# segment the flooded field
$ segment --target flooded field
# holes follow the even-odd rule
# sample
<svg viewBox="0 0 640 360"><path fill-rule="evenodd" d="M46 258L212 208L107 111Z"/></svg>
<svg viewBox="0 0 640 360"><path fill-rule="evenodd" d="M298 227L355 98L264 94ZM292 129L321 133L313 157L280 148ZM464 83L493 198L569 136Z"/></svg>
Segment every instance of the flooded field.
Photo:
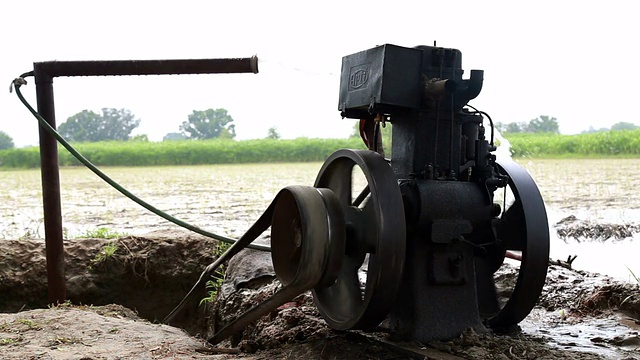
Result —
<svg viewBox="0 0 640 360"><path fill-rule="evenodd" d="M579 255L574 264L576 268L608 274L626 280L631 278L626 266L640 275L640 236L602 241L563 240L558 238L553 224L572 214L578 219L598 224L637 224L640 219L640 159L607 159L602 160L523 160L519 162L528 169L538 184L547 205L552 237L551 258L565 259L569 255ZM160 209L203 229L238 238L258 217L281 188L288 185L312 185L321 163L227 165L179 167L125 168L104 168L105 172L130 191ZM144 209L113 189L85 168L63 168L61 172L61 189L63 220L66 238L71 238L102 227L122 233L139 234L175 226ZM0 171L0 239L43 237L42 202L39 170Z"/></svg>
<svg viewBox="0 0 640 360"><path fill-rule="evenodd" d="M257 165L234 165L142 168L108 168L102 169L112 178L130 191L159 209L201 228L237 237L259 216L280 189L288 185L299 184L312 184L320 164L261 164ZM63 224L68 238L102 227L122 233L139 234L175 226L138 205L122 195L85 168L62 168L60 172ZM43 221L40 176L39 170L0 172L0 180L4 186L0 194L1 238L41 237L43 233Z"/></svg>
<svg viewBox="0 0 640 360"><path fill-rule="evenodd" d="M636 275L640 274L640 234L636 233L631 237L620 239L570 239L562 240L558 238L554 225L564 218L572 215L581 220L596 224L613 224L617 225L640 224L640 159L592 159L588 160L542 160L520 161L529 171L536 181L545 201L551 229L551 257L555 259L565 259L570 255L578 255L574 263L574 268L611 275L619 279L632 280L629 269L633 270Z"/></svg>

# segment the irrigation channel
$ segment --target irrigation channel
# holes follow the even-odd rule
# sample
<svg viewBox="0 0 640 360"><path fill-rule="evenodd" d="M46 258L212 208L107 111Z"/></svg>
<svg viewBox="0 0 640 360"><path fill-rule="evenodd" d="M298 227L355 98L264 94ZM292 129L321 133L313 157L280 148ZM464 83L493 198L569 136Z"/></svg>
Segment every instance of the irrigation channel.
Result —
<svg viewBox="0 0 640 360"><path fill-rule="evenodd" d="M640 159L587 159L583 160L519 159L519 163L527 168L537 183L546 202L551 234L551 258L564 260L570 255L578 255L573 268L606 274L622 280L631 280L630 268L636 275L640 274L640 236L637 231L627 238L559 238L555 224L570 216L595 226L605 224L625 226L638 226L640 219ZM256 164L171 167L154 167L104 168L105 172L135 194L164 211L204 229L237 238L257 219L279 190L288 185L312 185L322 163L292 163L288 164ZM75 238L101 227L114 232L138 235L157 230L175 228L175 226L140 207L110 187L85 168L61 168L61 190L63 221L66 238ZM0 171L0 239L38 238L43 236L42 200L39 169Z"/></svg>

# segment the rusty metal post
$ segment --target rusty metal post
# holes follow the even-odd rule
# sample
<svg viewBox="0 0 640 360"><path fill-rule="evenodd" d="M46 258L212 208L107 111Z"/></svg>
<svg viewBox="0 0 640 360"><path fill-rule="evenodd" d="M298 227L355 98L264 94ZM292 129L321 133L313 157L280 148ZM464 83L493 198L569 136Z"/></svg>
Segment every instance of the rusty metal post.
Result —
<svg viewBox="0 0 640 360"><path fill-rule="evenodd" d="M53 78L61 76L107 76L140 75L203 74L230 73L258 73L258 57L254 56L250 58L161 60L88 61L55 61L34 63L38 113L55 129L55 115L53 91ZM39 127L44 216L48 289L48 300L51 305L66 301L65 268L61 208L58 154L56 139L43 128Z"/></svg>
<svg viewBox="0 0 640 360"><path fill-rule="evenodd" d="M63 303L66 299L65 268L64 256L59 173L58 155L56 139L40 125L39 130L43 205L44 211L45 242L46 248L48 301L51 304ZM53 90L53 77L34 64L34 73L36 85L37 103L38 112L52 127L56 129Z"/></svg>

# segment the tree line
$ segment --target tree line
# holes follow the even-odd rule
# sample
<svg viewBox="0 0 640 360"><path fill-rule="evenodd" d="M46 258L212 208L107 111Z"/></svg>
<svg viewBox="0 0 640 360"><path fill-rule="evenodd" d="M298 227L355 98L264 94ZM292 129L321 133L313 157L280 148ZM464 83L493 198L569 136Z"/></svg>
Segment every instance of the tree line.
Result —
<svg viewBox="0 0 640 360"><path fill-rule="evenodd" d="M58 132L69 142L127 141L132 140L147 141L148 137L144 135L131 136L132 132L139 126L141 120L127 109L103 108L100 114L90 110L84 110L70 117L58 126ZM210 108L206 110L194 110L180 126L177 132L168 133L163 137L163 141L174 140L198 140L218 138L223 139L234 139L236 135L233 119L226 109L220 108L216 109ZM4 132L0 131L0 150L14 148L13 139ZM268 131L266 138L271 139L281 139L276 127L272 127Z"/></svg>
<svg viewBox="0 0 640 360"><path fill-rule="evenodd" d="M555 117L551 117L547 115L542 115L527 122L515 122L504 124L500 122L496 123L495 126L498 131L502 133L551 133L555 134L559 133L559 125L557 120Z"/></svg>
<svg viewBox="0 0 640 360"><path fill-rule="evenodd" d="M140 122L128 109L103 108L101 114L85 110L69 118L57 128L60 134L69 141L75 142L124 141L137 139L130 134L139 126ZM194 110L179 127L179 131L165 135L164 140L177 140L190 139L197 140L217 138L226 139L233 139L236 135L233 119L225 108L214 109L210 108L206 110Z"/></svg>
<svg viewBox="0 0 640 360"><path fill-rule="evenodd" d="M521 122L503 123L499 122L495 124L496 129L502 133L544 133L559 134L559 125L556 118L546 115L542 115L527 122ZM630 122L618 122L609 129L607 128L595 129L592 127L588 130L581 132L584 133L589 133L607 131L612 131L633 130L640 129L640 127Z"/></svg>
<svg viewBox="0 0 640 360"><path fill-rule="evenodd" d="M140 119L136 118L128 109L103 108L101 114L88 110L84 110L70 117L66 121L59 125L58 130L62 136L71 142L130 141L128 140L148 141L147 135L132 136L131 133L140 125ZM223 139L234 139L236 135L233 119L226 109L220 108L216 109L210 108L206 110L194 110L188 115L187 120L181 123L177 132L168 133L163 137L163 141L188 140L198 140L218 138ZM559 128L558 119L547 115L542 115L528 122L496 123L495 128L502 133L544 133L559 134ZM583 133L640 129L638 125L628 122L618 122L609 129L603 128L597 130L592 127ZM0 130L0 150L15 148L12 137ZM280 139L281 137L276 127L270 127L267 132L266 139ZM352 137L359 137L359 128L356 122ZM391 137L388 130L382 132L385 139ZM390 144L389 138L385 143Z"/></svg>

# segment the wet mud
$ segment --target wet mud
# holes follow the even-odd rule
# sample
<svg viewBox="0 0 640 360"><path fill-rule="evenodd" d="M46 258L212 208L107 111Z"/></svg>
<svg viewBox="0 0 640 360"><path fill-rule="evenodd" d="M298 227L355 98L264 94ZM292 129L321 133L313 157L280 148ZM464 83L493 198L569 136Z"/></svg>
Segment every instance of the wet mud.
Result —
<svg viewBox="0 0 640 360"><path fill-rule="evenodd" d="M627 282L621 282L603 275L573 270L560 266L551 265L540 301L529 316L519 326L497 332L488 331L479 333L469 328L456 339L425 344L392 342L391 333L382 327L377 331L365 333L349 331L350 336L356 336L383 347L390 353L379 357L356 357L364 359L445 358L444 353L467 359L640 359L640 285ZM337 339L348 335L330 329L321 319L309 293L305 293L280 307L250 326L242 333L222 343L225 347L236 347L249 354L271 354L284 348L295 354L306 351L309 344L320 344L327 339ZM236 282L236 277L244 278L246 273L238 269L233 270L211 313L216 317L206 336L211 336L242 313L272 295L280 286L271 269L265 266L255 282ZM512 288L518 274L515 266L504 264L496 275L497 288ZM420 356L428 350L436 350L436 354Z"/></svg>

